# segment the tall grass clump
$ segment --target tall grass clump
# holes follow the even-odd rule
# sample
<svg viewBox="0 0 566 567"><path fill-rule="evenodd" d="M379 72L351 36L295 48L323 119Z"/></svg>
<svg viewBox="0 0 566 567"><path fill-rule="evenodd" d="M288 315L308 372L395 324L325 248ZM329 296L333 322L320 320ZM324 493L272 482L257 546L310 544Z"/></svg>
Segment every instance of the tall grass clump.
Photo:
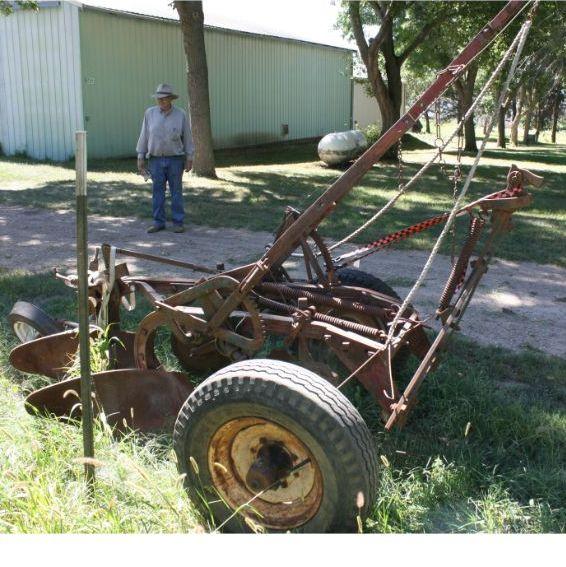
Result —
<svg viewBox="0 0 566 567"><path fill-rule="evenodd" d="M9 351L18 343L8 327L6 316L16 299L35 301L55 316L72 319L74 315L74 294L47 274L33 275L20 274L15 276L0 275L0 533L124 533L187 532L202 530L199 517L186 497L176 466L169 435L145 436L132 433L117 439L102 421L95 421L96 484L93 499L89 498L84 479L81 430L78 426L29 415L24 408L24 395L34 388L45 385L45 380L35 376L27 376L13 369L8 362ZM104 335L91 343L95 371L105 369L107 344ZM74 362L68 371L77 375Z"/></svg>
<svg viewBox="0 0 566 567"><path fill-rule="evenodd" d="M132 433L117 440L101 421L95 421L96 485L92 501L88 496L84 479L82 455L82 438L80 428L53 420L33 417L25 412L19 389L2 373L0 377L0 533L111 533L190 532L200 529L199 519L185 495L177 470L169 438L165 436L143 437Z"/></svg>

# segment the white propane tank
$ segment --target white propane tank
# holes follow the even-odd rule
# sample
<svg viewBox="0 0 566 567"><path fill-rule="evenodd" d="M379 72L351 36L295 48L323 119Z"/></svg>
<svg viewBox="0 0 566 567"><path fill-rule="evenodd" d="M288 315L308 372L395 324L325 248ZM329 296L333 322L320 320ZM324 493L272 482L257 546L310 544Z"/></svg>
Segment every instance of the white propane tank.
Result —
<svg viewBox="0 0 566 567"><path fill-rule="evenodd" d="M329 165L335 165L343 163L356 158L367 148L367 141L363 133L358 130L349 130L351 131L337 132L328 134L321 139L318 145L318 153L321 160Z"/></svg>

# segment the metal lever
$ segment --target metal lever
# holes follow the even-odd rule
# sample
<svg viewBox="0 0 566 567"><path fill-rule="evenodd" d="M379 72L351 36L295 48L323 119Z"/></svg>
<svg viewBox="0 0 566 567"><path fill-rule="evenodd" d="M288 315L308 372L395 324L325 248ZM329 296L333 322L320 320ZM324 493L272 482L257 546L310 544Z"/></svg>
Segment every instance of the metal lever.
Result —
<svg viewBox="0 0 566 567"><path fill-rule="evenodd" d="M512 164L507 177L507 189L523 185L531 185L535 187L541 187L544 182L544 177L537 175L526 169L519 168L514 164Z"/></svg>

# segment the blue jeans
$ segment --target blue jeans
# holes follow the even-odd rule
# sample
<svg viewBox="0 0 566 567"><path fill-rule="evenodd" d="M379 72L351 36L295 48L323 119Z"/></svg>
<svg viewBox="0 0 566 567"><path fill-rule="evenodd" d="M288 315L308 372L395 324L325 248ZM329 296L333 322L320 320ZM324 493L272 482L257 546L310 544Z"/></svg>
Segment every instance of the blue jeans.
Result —
<svg viewBox="0 0 566 567"><path fill-rule="evenodd" d="M183 225L184 219L184 212L182 190L182 179L185 157L183 156L168 156L166 157L150 157L149 162L149 170L152 176L153 188L153 217L154 225L160 227L164 227L166 223L165 204L165 198L166 182L168 184L171 195L172 220L174 225Z"/></svg>

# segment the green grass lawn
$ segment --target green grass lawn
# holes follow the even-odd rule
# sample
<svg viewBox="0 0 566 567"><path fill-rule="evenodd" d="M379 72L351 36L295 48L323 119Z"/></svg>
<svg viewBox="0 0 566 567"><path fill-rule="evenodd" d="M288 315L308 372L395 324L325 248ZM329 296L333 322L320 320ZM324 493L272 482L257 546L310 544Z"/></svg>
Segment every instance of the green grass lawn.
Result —
<svg viewBox="0 0 566 567"><path fill-rule="evenodd" d="M303 210L341 174L340 170L323 167L318 161L315 144L298 144L284 147L217 152L218 179L213 181L187 177L185 183L185 198L188 224L205 224L217 227L231 227L273 231L280 221L286 204ZM511 237L505 239L497 251L498 256L513 260L525 260L566 265L563 241L566 231L566 193L564 189L566 174L566 145L541 144L533 147L498 149L491 142L471 188L470 199L504 188L507 169L513 163L532 170L546 177L545 187L534 191L535 201L532 207L516 215L515 227ZM72 164L51 164L34 162L20 158L0 158L0 202L9 205L25 205L55 209L68 209L74 207L74 173ZM151 186L135 173L135 160L105 160L89 163L89 204L91 212L107 215L140 217L149 222L151 217ZM357 242L364 243L448 209L452 200L452 184L434 165L414 189L399 201L397 206L359 237ZM397 167L395 163L386 162L376 165L322 226L322 235L339 239L348 234L388 200L397 186ZM404 178L408 179L431 154L432 148L404 151ZM428 250L438 233L439 227L397 245ZM446 156L450 173L455 158L453 150ZM464 156L465 170L474 156Z"/></svg>
<svg viewBox="0 0 566 567"><path fill-rule="evenodd" d="M566 528L566 414L566 361L528 351L518 354L499 349L480 347L460 338L451 344L438 370L425 381L420 400L405 429L387 435L379 424L376 408L360 387L352 387L349 392L374 434L375 446L382 463L377 503L363 529L370 532L563 532ZM74 293L48 274L0 274L0 532L143 532L183 532L213 528L209 518L198 517L183 492L175 465L170 436L131 437L115 442L101 425L96 430L97 485L93 501L87 498L82 478L80 429L51 420L34 418L23 411L24 393L44 383L41 378L21 374L8 365L8 352L17 343L9 331L6 316L17 299L33 301L57 317L75 318Z"/></svg>
<svg viewBox="0 0 566 567"><path fill-rule="evenodd" d="M450 345L439 368L425 381L420 400L404 430L388 434L380 427L376 408L360 388L351 386L349 393L370 426L382 464L377 503L363 529L373 532L562 532L566 530L566 414L566 361L531 351L515 352L483 347L457 337ZM76 318L74 293L48 274L0 273L0 532L183 532L214 528L209 518L198 517L184 493L176 471L170 437L128 437L116 442L100 424L96 429L97 485L93 501L87 499L82 476L80 429L27 415L22 407L25 393L45 383L43 378L17 373L8 363L9 350L16 344L5 318L16 299L35 302L56 317ZM274 230L286 205L304 208L341 173L318 164L314 144L218 153L218 180L186 179L187 222L261 230ZM546 176L546 187L535 191L534 207L517 215L514 231L497 252L501 257L566 265L563 243L566 205L562 184L566 173L566 145L542 144L532 148L489 149L473 186L472 197L503 188L508 167L512 162ZM20 158L0 158L0 203L68 210L74 206L74 165L40 163ZM110 160L89 163L89 210L105 215L150 217L150 185L134 174L134 160ZM376 166L323 227L323 234L337 238L346 235L390 197L396 186L397 170L394 163L381 163ZM449 208L453 188L435 167L383 222L362 236L362 243ZM405 179L427 159L431 151L422 148L404 151ZM435 233L425 233L401 246L430 248ZM142 316L144 307L129 316L129 327ZM454 162L453 151L446 160Z"/></svg>

